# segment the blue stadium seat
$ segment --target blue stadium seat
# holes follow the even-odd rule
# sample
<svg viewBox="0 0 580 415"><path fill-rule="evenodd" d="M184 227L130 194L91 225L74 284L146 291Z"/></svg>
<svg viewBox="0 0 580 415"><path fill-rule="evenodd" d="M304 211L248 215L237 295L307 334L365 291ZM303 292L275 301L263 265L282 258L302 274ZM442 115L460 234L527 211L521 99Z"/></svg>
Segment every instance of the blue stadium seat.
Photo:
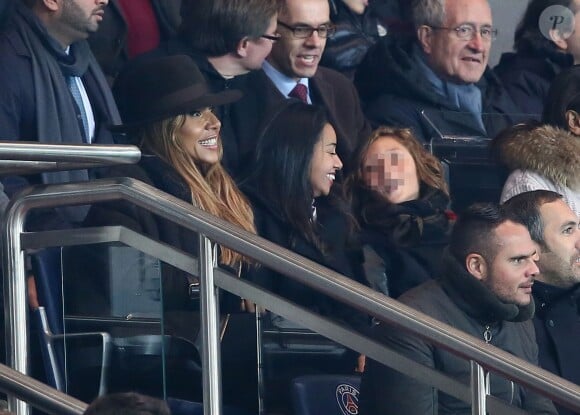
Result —
<svg viewBox="0 0 580 415"><path fill-rule="evenodd" d="M295 378L292 383L292 398L295 415L354 415L358 414L358 399L360 387L360 376L354 375L349 376L343 375L309 375Z"/></svg>
<svg viewBox="0 0 580 415"><path fill-rule="evenodd" d="M179 399L169 398L168 397L167 402L173 415L203 415L203 404L198 402L193 402ZM223 415L254 415L244 410L227 406L223 406Z"/></svg>

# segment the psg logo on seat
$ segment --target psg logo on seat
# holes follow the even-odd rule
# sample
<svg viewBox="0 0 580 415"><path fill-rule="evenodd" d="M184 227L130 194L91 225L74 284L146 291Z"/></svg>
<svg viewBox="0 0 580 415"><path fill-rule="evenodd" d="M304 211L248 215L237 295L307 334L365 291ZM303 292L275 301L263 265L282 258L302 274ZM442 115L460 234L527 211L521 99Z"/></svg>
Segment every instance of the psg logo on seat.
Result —
<svg viewBox="0 0 580 415"><path fill-rule="evenodd" d="M348 384L339 384L336 389L336 395L337 403L343 415L358 415L358 403L359 391L354 387Z"/></svg>

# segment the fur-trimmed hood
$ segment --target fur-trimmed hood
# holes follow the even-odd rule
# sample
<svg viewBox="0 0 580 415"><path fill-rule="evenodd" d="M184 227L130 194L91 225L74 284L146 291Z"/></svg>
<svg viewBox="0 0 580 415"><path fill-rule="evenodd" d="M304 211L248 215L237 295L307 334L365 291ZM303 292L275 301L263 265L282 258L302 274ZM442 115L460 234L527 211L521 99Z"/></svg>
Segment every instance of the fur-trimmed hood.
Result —
<svg viewBox="0 0 580 415"><path fill-rule="evenodd" d="M501 163L511 171L519 169L532 171L542 175L556 184L569 188L575 191L580 191L580 138L562 129L546 125L542 125L532 129L519 129L515 128L513 133L501 134L495 139L492 145L494 152Z"/></svg>

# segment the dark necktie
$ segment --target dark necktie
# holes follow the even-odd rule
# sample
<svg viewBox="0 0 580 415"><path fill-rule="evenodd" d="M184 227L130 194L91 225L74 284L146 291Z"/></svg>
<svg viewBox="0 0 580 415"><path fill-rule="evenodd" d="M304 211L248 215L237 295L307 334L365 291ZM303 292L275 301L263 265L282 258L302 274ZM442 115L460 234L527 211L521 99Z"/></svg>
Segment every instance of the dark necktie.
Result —
<svg viewBox="0 0 580 415"><path fill-rule="evenodd" d="M87 143L90 142L89 137L89 128L88 119L85 108L82 98L80 90L76 82L75 77L69 76L67 79L67 83L76 104L78 108L82 123L83 130L83 142Z"/></svg>
<svg viewBox="0 0 580 415"><path fill-rule="evenodd" d="M308 88L303 84L299 83L290 91L289 96L295 98L299 99L303 102L308 104L307 96L308 98Z"/></svg>

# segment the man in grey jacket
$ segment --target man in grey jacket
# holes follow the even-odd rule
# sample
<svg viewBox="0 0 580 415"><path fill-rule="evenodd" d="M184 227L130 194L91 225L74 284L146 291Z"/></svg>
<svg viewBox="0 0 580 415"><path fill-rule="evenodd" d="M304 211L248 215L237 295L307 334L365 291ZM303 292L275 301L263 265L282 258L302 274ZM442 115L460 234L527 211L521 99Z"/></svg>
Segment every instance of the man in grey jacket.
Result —
<svg viewBox="0 0 580 415"><path fill-rule="evenodd" d="M490 204L482 204L469 207L456 223L446 255L441 278L427 282L409 291L399 298L400 301L428 315L532 363L538 364L538 353L533 324L534 303L531 295L533 282L538 272L538 253L527 229L512 211ZM471 414L470 404L438 391L430 386L369 359L362 381L360 401L360 415L407 414ZM376 337L396 351L422 364L434 368L467 385L470 381L470 363L446 351L384 324L375 327ZM490 380L491 394L515 406L536 414L556 414L555 408L549 400L506 379L492 374Z"/></svg>

